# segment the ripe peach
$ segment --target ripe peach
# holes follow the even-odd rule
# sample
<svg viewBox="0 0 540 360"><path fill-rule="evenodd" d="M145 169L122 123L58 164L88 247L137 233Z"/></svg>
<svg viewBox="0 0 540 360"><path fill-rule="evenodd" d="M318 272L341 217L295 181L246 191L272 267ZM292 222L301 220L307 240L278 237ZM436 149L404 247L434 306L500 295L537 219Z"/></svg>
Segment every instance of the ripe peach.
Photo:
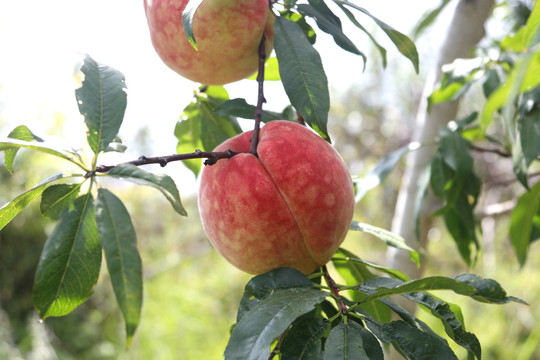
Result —
<svg viewBox="0 0 540 360"><path fill-rule="evenodd" d="M182 13L189 0L144 0L144 6L153 45L158 54L169 67L186 78L207 85L221 85L239 80L251 75L257 70L259 57L258 50L263 33L266 37L265 47L267 57L273 49L273 28L274 16L269 9L268 0L203 0L194 15L193 28L198 50L194 49L187 39L182 24Z"/></svg>
<svg viewBox="0 0 540 360"><path fill-rule="evenodd" d="M307 128L289 121L272 121L262 127L257 151L258 157L249 153L241 153L227 159L218 160L216 164L204 167L201 175L199 194L199 209L204 228L211 243L228 261L241 270L253 274L260 274L279 267L293 267L307 274L328 262L344 239L351 223L354 209L354 196L352 180L344 162L331 145ZM249 152L252 130L227 140L218 146L214 151L224 151L228 149L238 152Z"/></svg>

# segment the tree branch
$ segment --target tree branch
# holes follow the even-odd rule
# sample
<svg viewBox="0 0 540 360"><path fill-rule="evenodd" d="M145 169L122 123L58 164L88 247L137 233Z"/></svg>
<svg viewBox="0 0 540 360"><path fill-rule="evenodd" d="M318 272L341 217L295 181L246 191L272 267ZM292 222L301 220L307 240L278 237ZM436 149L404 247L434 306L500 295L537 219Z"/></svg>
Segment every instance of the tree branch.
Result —
<svg viewBox="0 0 540 360"><path fill-rule="evenodd" d="M257 157L257 148L259 140L260 124L262 117L262 107L266 100L264 97L263 89L264 79L264 67L266 59L266 51L265 44L266 38L263 33L259 46L259 66L257 79L258 85L258 99L255 113L254 118L255 121L254 128L251 140L250 152Z"/></svg>
<svg viewBox="0 0 540 360"><path fill-rule="evenodd" d="M176 154L165 156L150 157L142 156L135 160L115 165L98 165L94 171L89 171L84 177L89 177L93 176L97 173L105 173L120 165L127 164L131 164L137 166L153 164L158 164L162 167L165 167L169 162L180 161L199 158L206 158L204 165L214 165L219 159L230 158L239 152L234 152L228 149L228 150L221 152L204 152L200 150L196 150L192 153Z"/></svg>

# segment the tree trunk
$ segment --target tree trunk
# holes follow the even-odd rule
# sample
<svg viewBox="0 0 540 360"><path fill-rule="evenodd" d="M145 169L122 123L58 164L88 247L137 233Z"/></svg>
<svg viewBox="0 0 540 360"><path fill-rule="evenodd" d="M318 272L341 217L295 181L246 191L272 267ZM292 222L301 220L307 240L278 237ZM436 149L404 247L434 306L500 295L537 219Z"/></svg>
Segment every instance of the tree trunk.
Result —
<svg viewBox="0 0 540 360"><path fill-rule="evenodd" d="M427 108L427 99L442 78L442 66L452 62L456 59L470 57L471 50L485 36L484 23L491 13L494 0L460 0L456 7L445 38L439 51L437 61L426 82L416 119L416 130L414 140L423 143L432 141L437 137L440 127L455 119L458 108L458 101L433 105L428 113ZM412 248L425 248L427 244L427 234L431 224L430 213L433 208L428 205L434 202L433 196L428 193L420 213L420 233L419 244L416 240L415 225L415 203L418 180L434 153L434 147L424 147L410 153L406 160L406 167L398 197L392 224L392 231L402 236ZM419 278L422 273L422 268L418 268L411 262L407 253L390 247L387 253L387 261L389 266L403 271L412 278Z"/></svg>

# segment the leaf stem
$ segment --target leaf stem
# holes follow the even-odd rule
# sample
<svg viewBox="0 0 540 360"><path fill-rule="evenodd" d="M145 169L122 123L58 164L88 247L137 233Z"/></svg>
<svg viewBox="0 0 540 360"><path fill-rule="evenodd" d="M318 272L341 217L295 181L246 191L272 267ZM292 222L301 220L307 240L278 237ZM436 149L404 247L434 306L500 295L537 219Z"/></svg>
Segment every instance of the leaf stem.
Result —
<svg viewBox="0 0 540 360"><path fill-rule="evenodd" d="M279 352L280 354L280 349L281 343L287 331L286 329L281 335L278 340L274 348L270 354L268 358L268 360L272 360Z"/></svg>
<svg viewBox="0 0 540 360"><path fill-rule="evenodd" d="M264 67L266 59L266 51L265 44L266 38L263 33L258 51L259 55L259 66L257 79L258 85L258 97L257 104L254 116L255 123L253 132L251 140L250 153L257 156L257 148L259 140L260 125L262 117L262 107L266 100L264 97L263 87L264 81Z"/></svg>

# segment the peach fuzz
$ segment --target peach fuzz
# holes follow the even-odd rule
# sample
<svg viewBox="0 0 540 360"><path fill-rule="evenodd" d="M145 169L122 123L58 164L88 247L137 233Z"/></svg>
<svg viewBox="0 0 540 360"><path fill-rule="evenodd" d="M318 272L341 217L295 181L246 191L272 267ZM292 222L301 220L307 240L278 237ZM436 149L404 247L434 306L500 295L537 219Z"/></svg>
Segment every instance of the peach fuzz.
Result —
<svg viewBox="0 0 540 360"><path fill-rule="evenodd" d="M242 153L227 159L218 160L216 164L204 167L200 178L199 209L204 228L209 239L217 251L236 267L251 274L260 274L279 267L293 267L307 274L328 262L344 239L351 224L355 205L352 180L345 164L333 147L319 136L305 127L289 121L272 121L262 127L257 151L258 157L249 153L252 130L227 140L218 146L215 151L231 150Z"/></svg>
<svg viewBox="0 0 540 360"><path fill-rule="evenodd" d="M244 79L257 71L259 60L258 48L264 32L266 39L265 45L267 57L271 53L273 46L273 28L274 16L269 9L268 0L203 0L194 15L193 28L198 50L194 49L187 39L182 23L182 13L189 0L143 0L153 47L167 66L186 78L207 85L221 85Z"/></svg>

